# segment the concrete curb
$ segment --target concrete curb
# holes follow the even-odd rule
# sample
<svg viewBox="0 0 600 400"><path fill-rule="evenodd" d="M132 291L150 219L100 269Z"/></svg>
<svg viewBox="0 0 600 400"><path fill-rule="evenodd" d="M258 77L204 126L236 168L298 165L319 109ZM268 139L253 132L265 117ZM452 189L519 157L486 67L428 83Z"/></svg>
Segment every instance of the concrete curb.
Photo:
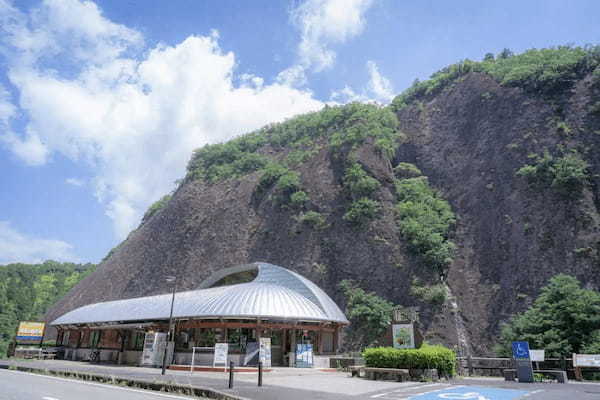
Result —
<svg viewBox="0 0 600 400"><path fill-rule="evenodd" d="M249 400L249 399L229 394L210 388L201 387L190 385L184 385L172 382L149 381L141 379L130 379L112 375L92 374L83 372L55 370L20 366L21 365L0 364L0 369L13 370L37 374L54 376L78 379L76 380L90 381L120 386L124 386L166 393L169 393L221 400Z"/></svg>

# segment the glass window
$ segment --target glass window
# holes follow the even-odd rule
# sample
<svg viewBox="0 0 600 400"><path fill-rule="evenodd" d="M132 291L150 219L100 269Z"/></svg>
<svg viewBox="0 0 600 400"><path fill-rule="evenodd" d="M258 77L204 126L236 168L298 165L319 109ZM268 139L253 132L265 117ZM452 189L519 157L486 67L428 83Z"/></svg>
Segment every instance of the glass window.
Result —
<svg viewBox="0 0 600 400"><path fill-rule="evenodd" d="M196 347L214 347L216 340L216 333L214 329L208 328L197 328L195 331L195 335Z"/></svg>
<svg viewBox="0 0 600 400"><path fill-rule="evenodd" d="M91 348L97 348L100 341L102 331L98 330L93 330L90 335L90 339L89 343Z"/></svg>

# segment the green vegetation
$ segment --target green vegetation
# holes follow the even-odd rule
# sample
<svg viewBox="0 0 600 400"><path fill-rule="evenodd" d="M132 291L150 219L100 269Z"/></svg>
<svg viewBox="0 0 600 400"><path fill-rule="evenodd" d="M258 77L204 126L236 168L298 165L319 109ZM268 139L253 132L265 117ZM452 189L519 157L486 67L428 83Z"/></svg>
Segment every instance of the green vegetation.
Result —
<svg viewBox="0 0 600 400"><path fill-rule="evenodd" d="M290 201L291 205L297 208L304 208L304 207L310 200L310 199L307 193L303 191L298 191L293 193L290 197Z"/></svg>
<svg viewBox="0 0 600 400"><path fill-rule="evenodd" d="M369 197L380 187L380 183L374 178L368 175L359 163L354 163L349 167L347 168L343 179L345 188L347 188L351 196L354 200L364 197Z"/></svg>
<svg viewBox="0 0 600 400"><path fill-rule="evenodd" d="M390 325L393 308L393 304L378 296L374 293L367 293L353 282L348 280L343 280L339 285L346 299L346 315L351 324L347 329L347 342L351 348L362 348L376 344Z"/></svg>
<svg viewBox="0 0 600 400"><path fill-rule="evenodd" d="M449 204L430 187L426 177L418 177L396 181L396 189L398 200L396 207L400 231L408 241L412 251L422 258L423 262L443 276L448 266L452 262L455 246L448 238L451 229L455 223L455 217Z"/></svg>
<svg viewBox="0 0 600 400"><path fill-rule="evenodd" d="M314 211L307 211L309 212L301 213L293 218L300 223L309 225L315 229L319 230L327 228L326 217L322 214L318 212Z"/></svg>
<svg viewBox="0 0 600 400"><path fill-rule="evenodd" d="M380 208L379 203L376 201L366 197L364 197L359 199L352 202L349 207L346 213L344 214L343 219L355 225L361 225L365 224L369 221L376 217L379 212Z"/></svg>
<svg viewBox="0 0 600 400"><path fill-rule="evenodd" d="M160 199L152 204L148 209L144 215L142 219L142 223L146 222L148 220L157 212L167 205L171 198L171 195L165 195Z"/></svg>
<svg viewBox="0 0 600 400"><path fill-rule="evenodd" d="M411 295L415 296L425 302L433 305L440 306L444 304L447 298L447 292L446 287L442 284L428 285L424 285L416 279L412 282L410 291Z"/></svg>
<svg viewBox="0 0 600 400"><path fill-rule="evenodd" d="M65 294L77 283L95 269L95 265L91 264L84 265L69 263L60 263L52 261L47 261L41 264L24 264L18 263L0 266L0 357L5 356L8 344L15 335L19 321L28 320L38 321L42 319L47 309Z"/></svg>
<svg viewBox="0 0 600 400"><path fill-rule="evenodd" d="M342 147L355 148L371 138L376 147L387 157L392 157L403 136L397 130L398 122L393 112L389 108L370 104L352 103L343 106L325 107L320 111L302 115L281 123L269 125L254 132L220 144L207 145L194 151L187 168L186 180L202 180L208 183L213 183L232 178L237 178L267 168L270 163L269 158L259 152L262 147L269 146L277 150L286 147L296 148L287 155L286 163L291 166L307 160L315 154L319 147L318 139L327 138L335 151Z"/></svg>
<svg viewBox="0 0 600 400"><path fill-rule="evenodd" d="M517 315L508 323L503 326L501 332L501 344L496 350L499 354L510 355L510 346L512 341L521 340L528 341L531 348L545 349L547 357L568 356L572 353L585 353L591 351L600 351L600 293L596 291L583 289L577 279L567 275L561 274L552 278L542 290L532 306L525 312Z"/></svg>
<svg viewBox="0 0 600 400"><path fill-rule="evenodd" d="M344 186L352 199L352 201L343 217L347 221L356 225L361 225L372 219L377 215L380 208L379 202L371 198L380 187L380 183L374 178L368 175L361 165L355 162L350 165L346 170L343 180Z"/></svg>
<svg viewBox="0 0 600 400"><path fill-rule="evenodd" d="M394 169L395 176L402 179L419 177L423 175L420 169L413 164L404 162L400 162Z"/></svg>
<svg viewBox="0 0 600 400"><path fill-rule="evenodd" d="M565 196L575 198L579 197L583 188L588 184L589 178L587 170L589 165L585 160L583 160L577 151L573 150L564 155L557 157L553 156L546 150L542 156L536 155L532 155L533 163L525 165L517 171L517 175L526 178L530 184L539 187L550 187Z"/></svg>
<svg viewBox="0 0 600 400"><path fill-rule="evenodd" d="M444 376L451 377L455 375L456 354L451 350L443 346L423 344L420 349L397 349L389 347L385 347L369 348L364 350L363 355L367 367L381 368L416 369L437 369L440 376Z"/></svg>
<svg viewBox="0 0 600 400"><path fill-rule="evenodd" d="M449 66L433 74L430 79L422 82L417 81L408 89L393 100L392 106L395 110L399 110L421 97L432 95L447 87L468 73L473 72L485 73L491 76L503 85L510 86L518 86L530 91L546 94L552 94L563 88L568 87L577 79L595 71L600 63L600 46L581 47L561 46L555 48L539 49L532 49L514 56L511 51L506 49L495 59L487 55L482 62L467 60Z"/></svg>

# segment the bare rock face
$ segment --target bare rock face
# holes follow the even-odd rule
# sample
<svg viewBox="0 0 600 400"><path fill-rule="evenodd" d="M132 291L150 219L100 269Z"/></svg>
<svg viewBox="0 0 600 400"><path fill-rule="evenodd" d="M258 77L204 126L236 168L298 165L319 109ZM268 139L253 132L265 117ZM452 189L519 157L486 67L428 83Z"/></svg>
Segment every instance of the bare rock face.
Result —
<svg viewBox="0 0 600 400"><path fill-rule="evenodd" d="M551 276L561 272L575 275L589 287L600 288L598 191L599 153L593 150L600 140L600 122L586 114L593 93L584 80L564 94L560 113L572 131L567 138L553 123L557 115L556 104L517 88L504 87L485 74L471 72L440 92L397 111L400 129L407 137L390 163L367 141L355 153L358 163L382 184L376 194L381 206L379 216L360 229L343 220L349 198L343 187L344 168L326 145L296 168L315 208L326 218L326 224L317 229L293 218L298 212L274 203L269 191L258 191L260 172L211 184L190 180L178 188L167 205L133 231L95 271L58 302L46 317L49 321L74 308L90 303L168 292L164 277L171 274L180 277L181 289L194 289L215 270L249 262L265 261L291 269L314 281L343 307L345 300L337 285L344 279L352 279L361 287L400 305L419 306L426 340L455 346L461 336L475 354L489 354L502 322L528 307ZM450 204L458 219L451 238L458 248L446 279L452 296L442 305L431 305L410 294L413 279L437 284L409 250L396 222L393 166L403 161L415 164ZM515 172L530 161L529 153L539 154L558 145L580 146L589 165L591 180L577 199L568 199L549 188L534 188Z"/></svg>

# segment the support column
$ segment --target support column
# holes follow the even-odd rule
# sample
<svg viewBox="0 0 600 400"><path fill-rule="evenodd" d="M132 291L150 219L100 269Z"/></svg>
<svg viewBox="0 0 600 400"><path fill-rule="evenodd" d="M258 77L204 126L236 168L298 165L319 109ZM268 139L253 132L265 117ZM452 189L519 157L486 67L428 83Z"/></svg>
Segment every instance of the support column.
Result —
<svg viewBox="0 0 600 400"><path fill-rule="evenodd" d="M295 328L291 330L291 334L292 336L290 339L290 361L289 366L293 367L295 364L296 343L296 330Z"/></svg>
<svg viewBox="0 0 600 400"><path fill-rule="evenodd" d="M318 354L323 354L323 331L321 326L318 332L317 333Z"/></svg>
<svg viewBox="0 0 600 400"><path fill-rule="evenodd" d="M337 354L339 350L339 327L340 326L336 325L334 330L333 337L333 350L335 354Z"/></svg>

